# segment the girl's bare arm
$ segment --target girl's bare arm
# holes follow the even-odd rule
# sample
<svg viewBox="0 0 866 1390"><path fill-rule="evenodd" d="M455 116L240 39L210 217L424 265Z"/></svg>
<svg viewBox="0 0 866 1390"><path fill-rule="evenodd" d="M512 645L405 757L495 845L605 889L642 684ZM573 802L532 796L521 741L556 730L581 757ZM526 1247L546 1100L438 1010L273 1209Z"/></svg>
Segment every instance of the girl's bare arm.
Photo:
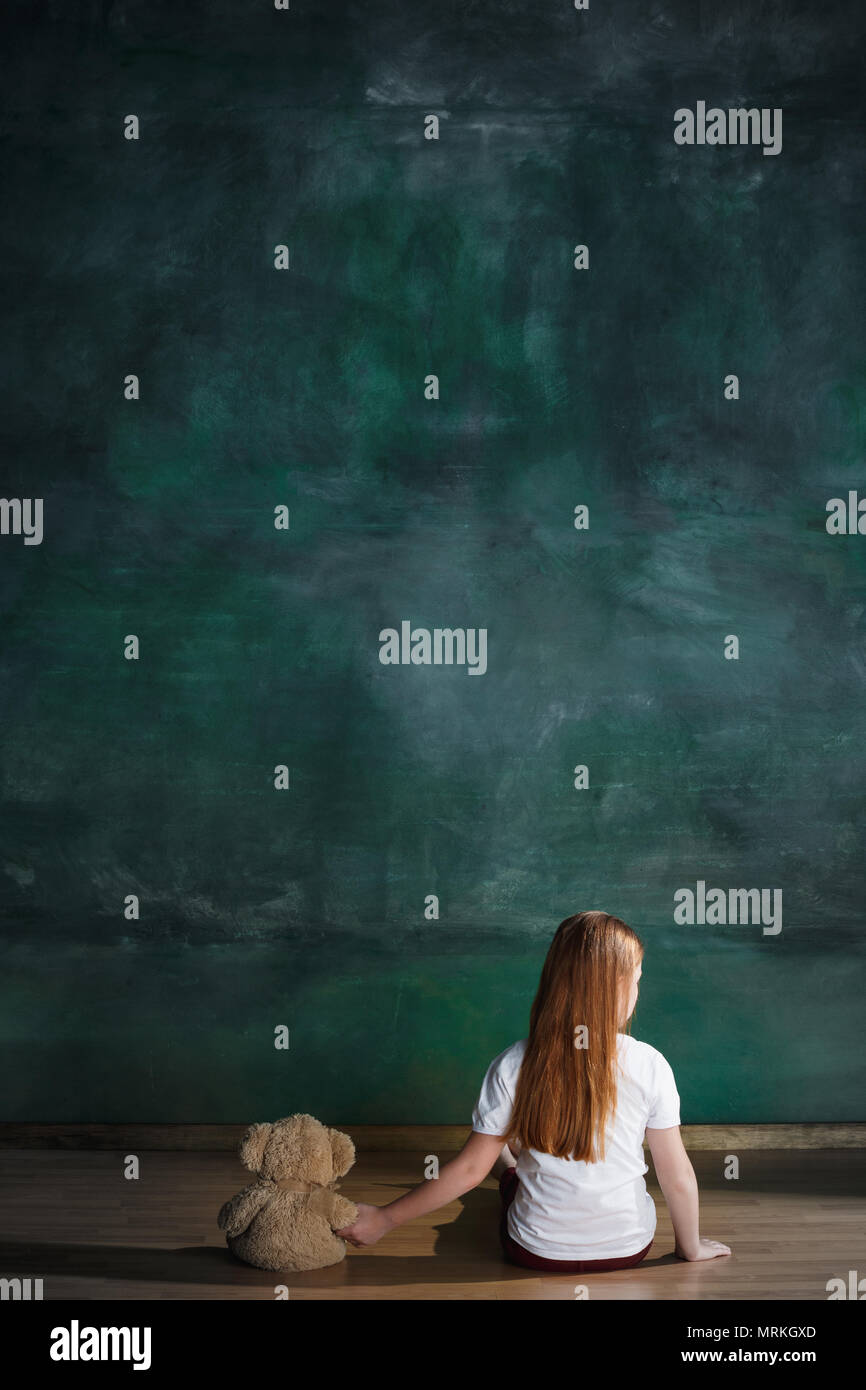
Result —
<svg viewBox="0 0 866 1390"><path fill-rule="evenodd" d="M696 1176L683 1144L679 1126L666 1129L646 1129L646 1136L654 1164L656 1175L670 1213L675 1235L675 1254L687 1261L705 1260L732 1253L730 1248L722 1243L701 1238L699 1232L699 1202Z"/></svg>
<svg viewBox="0 0 866 1390"><path fill-rule="evenodd" d="M438 1178L423 1182L408 1193L383 1207L357 1202L359 1217L353 1224L335 1233L357 1247L371 1245L396 1226L442 1207L477 1185L489 1174L506 1141L504 1137L491 1136L473 1131L460 1153L443 1167Z"/></svg>

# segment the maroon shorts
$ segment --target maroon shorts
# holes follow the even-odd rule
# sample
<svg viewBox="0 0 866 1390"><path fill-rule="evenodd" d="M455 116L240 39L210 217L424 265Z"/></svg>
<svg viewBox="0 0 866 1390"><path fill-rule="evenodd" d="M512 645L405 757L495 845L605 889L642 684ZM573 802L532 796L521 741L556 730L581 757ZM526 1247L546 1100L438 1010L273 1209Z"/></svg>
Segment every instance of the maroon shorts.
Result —
<svg viewBox="0 0 866 1390"><path fill-rule="evenodd" d="M510 1167L499 1179L501 1203L500 1238L504 1255L509 1262L530 1269L566 1273L591 1273L627 1269L640 1263L648 1253L652 1245L652 1241L641 1251L628 1257L614 1259L573 1261L548 1259L537 1255L526 1249L513 1239L507 1230L507 1219L508 1209L516 1194L519 1184L516 1167Z"/></svg>

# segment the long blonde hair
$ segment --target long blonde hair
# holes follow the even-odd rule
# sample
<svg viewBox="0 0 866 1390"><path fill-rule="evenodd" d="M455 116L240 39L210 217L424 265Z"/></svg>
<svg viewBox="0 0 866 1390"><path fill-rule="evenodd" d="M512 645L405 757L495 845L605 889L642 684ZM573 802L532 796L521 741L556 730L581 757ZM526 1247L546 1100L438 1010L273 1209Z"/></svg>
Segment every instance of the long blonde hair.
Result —
<svg viewBox="0 0 866 1390"><path fill-rule="evenodd" d="M644 948L636 933L617 917L600 911L584 911L567 918L559 925L547 954L531 1012L528 1042L518 1078L509 1134L524 1146L559 1157L595 1162L604 1158L606 1121L616 1108L617 1034L631 979L642 959Z"/></svg>

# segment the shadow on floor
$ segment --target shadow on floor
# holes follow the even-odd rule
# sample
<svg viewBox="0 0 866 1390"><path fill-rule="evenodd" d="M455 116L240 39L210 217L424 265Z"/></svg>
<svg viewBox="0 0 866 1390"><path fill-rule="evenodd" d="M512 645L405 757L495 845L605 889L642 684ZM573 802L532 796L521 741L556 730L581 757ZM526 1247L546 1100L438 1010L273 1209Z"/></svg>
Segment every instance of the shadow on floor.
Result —
<svg viewBox="0 0 866 1390"><path fill-rule="evenodd" d="M383 1243L367 1250L349 1247L345 1261L324 1270L282 1273L257 1270L236 1259L224 1245L207 1245L166 1249L144 1246L26 1242L3 1240L0 1244L0 1267L5 1273L44 1278L55 1276L70 1278L258 1288L272 1296L274 1285L283 1282L291 1289L354 1286L393 1286L419 1284L476 1284L543 1278L580 1278L572 1275L546 1275L509 1264L503 1257L498 1239L499 1195L495 1190L474 1189L462 1198L463 1211L457 1219L436 1227L435 1250L428 1255L394 1256L383 1253ZM659 1265L681 1264L672 1254L652 1255L633 1271L618 1271L614 1277L621 1279ZM379 1184L405 1191L405 1185ZM606 1278L604 1274L591 1276L593 1280Z"/></svg>

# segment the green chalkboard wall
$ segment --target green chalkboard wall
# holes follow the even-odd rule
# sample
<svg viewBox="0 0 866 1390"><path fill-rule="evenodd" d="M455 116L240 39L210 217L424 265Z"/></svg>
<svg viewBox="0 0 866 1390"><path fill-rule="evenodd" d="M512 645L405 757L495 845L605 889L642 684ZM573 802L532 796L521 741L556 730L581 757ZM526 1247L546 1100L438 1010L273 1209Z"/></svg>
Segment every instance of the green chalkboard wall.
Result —
<svg viewBox="0 0 866 1390"><path fill-rule="evenodd" d="M250 1121L306 1109L332 1122L467 1122L489 1059L522 1035L546 947L561 918L588 906L622 915L647 943L635 1032L671 1060L688 1122L863 1120L866 535L829 533L827 501L864 495L863 140L856 112L864 11L844 4L510 3L249 3L66 2L4 6L2 275L4 282L0 693L3 1111L6 1121ZM675 143L674 112L700 103L783 111L783 148ZM381 663L380 632L402 626L487 631L487 666ZM677 922L675 894L697 887L781 891L782 926ZM16 532L14 498L43 500L41 541Z"/></svg>

